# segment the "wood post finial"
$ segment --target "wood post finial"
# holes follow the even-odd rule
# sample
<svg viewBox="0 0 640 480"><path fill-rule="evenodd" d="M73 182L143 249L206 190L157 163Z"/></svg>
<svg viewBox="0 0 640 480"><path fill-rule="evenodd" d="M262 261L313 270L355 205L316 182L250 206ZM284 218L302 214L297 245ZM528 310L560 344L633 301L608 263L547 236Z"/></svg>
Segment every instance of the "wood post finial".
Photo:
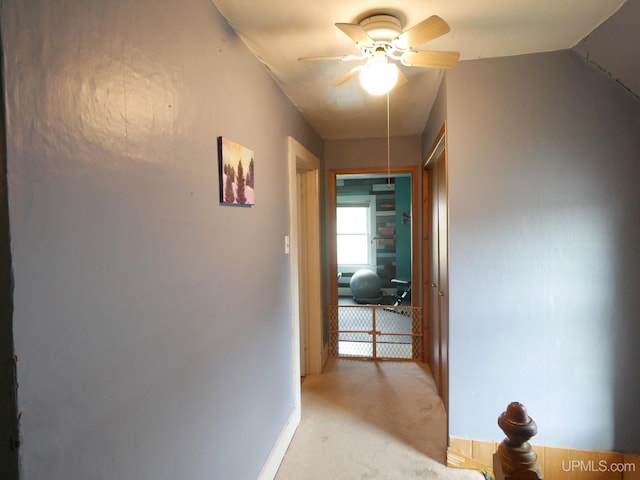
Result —
<svg viewBox="0 0 640 480"><path fill-rule="evenodd" d="M537 461L537 456L528 442L537 432L537 425L528 414L526 408L518 402L511 402L498 419L498 424L507 437L499 445L497 453L505 480L534 479L543 480L542 471Z"/></svg>

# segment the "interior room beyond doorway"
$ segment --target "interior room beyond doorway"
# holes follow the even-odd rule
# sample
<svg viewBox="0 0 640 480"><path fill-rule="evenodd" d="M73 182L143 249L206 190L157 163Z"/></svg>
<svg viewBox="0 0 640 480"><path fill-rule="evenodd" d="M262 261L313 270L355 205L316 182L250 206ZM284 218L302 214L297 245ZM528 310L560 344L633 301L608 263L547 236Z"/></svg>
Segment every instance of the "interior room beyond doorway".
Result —
<svg viewBox="0 0 640 480"><path fill-rule="evenodd" d="M333 172L331 178L332 220L330 224L335 229L331 234L333 240L331 305L329 313L329 349L332 356L405 359L423 359L422 314L411 294L411 287L414 282L413 258L416 244L413 208L416 202L415 169L397 167L394 171L356 172Z"/></svg>
<svg viewBox="0 0 640 480"><path fill-rule="evenodd" d="M395 296L401 296L410 287L412 266L411 173L391 174L346 174L336 175L335 183L336 195L336 231L337 293L341 303L355 302L360 304L395 303ZM410 295L406 295L402 304L411 305Z"/></svg>

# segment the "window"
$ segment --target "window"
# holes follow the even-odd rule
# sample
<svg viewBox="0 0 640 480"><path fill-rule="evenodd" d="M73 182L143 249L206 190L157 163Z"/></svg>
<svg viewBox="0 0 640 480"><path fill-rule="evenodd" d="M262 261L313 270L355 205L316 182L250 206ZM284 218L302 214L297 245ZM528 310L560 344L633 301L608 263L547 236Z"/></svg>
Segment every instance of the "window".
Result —
<svg viewBox="0 0 640 480"><path fill-rule="evenodd" d="M375 216L375 202L372 197L357 197L352 198L340 199L336 209L337 253L337 260L339 266L375 266L372 232Z"/></svg>

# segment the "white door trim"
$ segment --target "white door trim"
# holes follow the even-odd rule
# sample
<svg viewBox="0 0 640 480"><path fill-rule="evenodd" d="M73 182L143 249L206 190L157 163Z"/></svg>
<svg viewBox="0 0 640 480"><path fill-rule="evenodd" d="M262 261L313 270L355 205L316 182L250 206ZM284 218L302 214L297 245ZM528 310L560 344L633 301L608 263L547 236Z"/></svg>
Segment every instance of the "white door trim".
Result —
<svg viewBox="0 0 640 480"><path fill-rule="evenodd" d="M299 341L301 330L300 322L306 322L308 353L308 374L321 374L323 363L322 327L320 232L319 174L320 164L319 159L293 138L288 136L290 221L290 258L292 301L294 320L295 359L300 360L300 345ZM298 178L305 193L303 198L299 197ZM304 298L305 312L300 312L300 298ZM300 244L300 230L304 231L305 245ZM295 373L299 382L300 366L298 362ZM305 220L303 225L298 220L298 212L299 208L301 212L300 218ZM303 248L304 256L299 255Z"/></svg>

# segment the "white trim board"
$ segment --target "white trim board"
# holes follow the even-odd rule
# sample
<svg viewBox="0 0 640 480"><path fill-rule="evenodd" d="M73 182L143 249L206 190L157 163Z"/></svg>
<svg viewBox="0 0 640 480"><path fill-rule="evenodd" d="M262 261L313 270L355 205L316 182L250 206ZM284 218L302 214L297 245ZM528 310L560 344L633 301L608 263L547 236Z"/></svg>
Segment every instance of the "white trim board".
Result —
<svg viewBox="0 0 640 480"><path fill-rule="evenodd" d="M259 480L270 480L274 479L290 444L301 419L301 411L300 404L296 404L289 418L284 426L261 471L257 478Z"/></svg>

